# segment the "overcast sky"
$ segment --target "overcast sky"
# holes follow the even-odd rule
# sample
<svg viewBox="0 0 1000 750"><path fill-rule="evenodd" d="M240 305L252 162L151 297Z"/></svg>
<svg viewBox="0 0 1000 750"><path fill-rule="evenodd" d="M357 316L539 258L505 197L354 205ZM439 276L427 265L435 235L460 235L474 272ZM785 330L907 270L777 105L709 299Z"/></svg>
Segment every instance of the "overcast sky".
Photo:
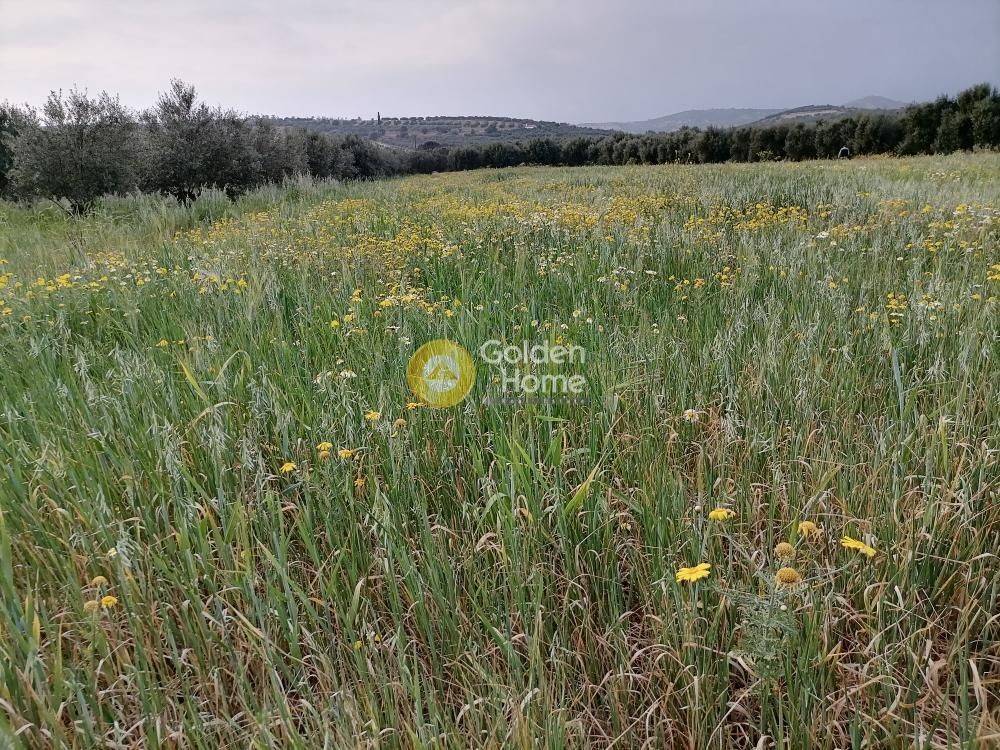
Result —
<svg viewBox="0 0 1000 750"><path fill-rule="evenodd" d="M194 84L207 100L255 113L342 116L465 114L506 115L575 122L649 118L695 107L788 107L814 103L840 103L872 93L906 101L926 99L985 80L1000 84L1000 0L281 0L0 0L0 100L40 105L50 89L78 87L119 93L125 104L146 106L173 76Z"/></svg>

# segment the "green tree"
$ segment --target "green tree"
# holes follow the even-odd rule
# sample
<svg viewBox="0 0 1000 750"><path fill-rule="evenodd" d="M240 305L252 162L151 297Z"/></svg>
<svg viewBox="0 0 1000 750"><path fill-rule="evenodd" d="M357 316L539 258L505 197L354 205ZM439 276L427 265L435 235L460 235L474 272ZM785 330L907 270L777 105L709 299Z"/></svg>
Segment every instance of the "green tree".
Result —
<svg viewBox="0 0 1000 750"><path fill-rule="evenodd" d="M1000 148L1000 96L995 91L989 98L978 101L973 107L970 115L973 131L973 140L976 145L985 148Z"/></svg>
<svg viewBox="0 0 1000 750"><path fill-rule="evenodd" d="M948 108L951 101L943 97L933 103L928 103L912 106L907 109L903 117L904 138L900 146L900 152L905 155L931 153L934 147L938 129L941 119L942 111Z"/></svg>
<svg viewBox="0 0 1000 750"><path fill-rule="evenodd" d="M942 113L936 137L932 146L934 153L948 153L958 150L971 150L974 145L974 138L973 123L971 117L967 114L958 110L953 110Z"/></svg>
<svg viewBox="0 0 1000 750"><path fill-rule="evenodd" d="M730 143L726 131L713 127L709 127L698 136L695 143L699 163L717 163L727 161L730 156Z"/></svg>
<svg viewBox="0 0 1000 750"><path fill-rule="evenodd" d="M62 92L52 92L40 113L30 109L23 112L18 125L18 132L12 143L13 165L10 176L15 194L24 197L43 197L66 200L74 212L83 212L101 195L127 192L138 187L138 157L140 145L137 123L133 115L118 100L103 92L95 99L73 88L64 99Z"/></svg>
<svg viewBox="0 0 1000 750"><path fill-rule="evenodd" d="M984 83L972 87L960 93L957 98L957 105L960 112L968 116L972 133L971 137L974 145L985 148L995 148L1000 147L1000 92L988 84Z"/></svg>
<svg viewBox="0 0 1000 750"><path fill-rule="evenodd" d="M13 140L16 134L15 121L16 114L14 108L4 104L0 104L0 197L8 193L10 186L9 174L13 166Z"/></svg>
<svg viewBox="0 0 1000 750"><path fill-rule="evenodd" d="M789 129L785 139L784 151L787 158L797 161L816 157L815 139L812 130L803 123L798 123Z"/></svg>
<svg viewBox="0 0 1000 750"><path fill-rule="evenodd" d="M874 154L892 152L899 146L903 136L903 131L898 117L894 115L866 114L858 118L855 130L849 146L852 153L859 154Z"/></svg>
<svg viewBox="0 0 1000 750"><path fill-rule="evenodd" d="M161 94L155 106L143 114L142 121L147 133L149 146L144 182L147 189L172 195L185 202L193 200L202 188L212 186L224 189L232 197L259 182L260 171L259 154L254 147L252 130L246 119L232 111L209 107L206 103L198 101L195 88L175 79L167 92Z"/></svg>

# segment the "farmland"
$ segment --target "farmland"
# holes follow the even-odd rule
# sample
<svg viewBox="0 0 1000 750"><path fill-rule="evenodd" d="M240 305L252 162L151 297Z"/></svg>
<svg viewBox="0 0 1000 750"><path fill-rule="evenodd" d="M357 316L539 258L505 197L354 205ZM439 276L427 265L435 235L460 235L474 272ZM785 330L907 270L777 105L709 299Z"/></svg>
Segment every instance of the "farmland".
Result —
<svg viewBox="0 0 1000 750"><path fill-rule="evenodd" d="M0 204L0 395L0 452L0 735L33 747L754 747L950 746L999 741L1000 403L1000 155L981 154L744 165L514 168L340 184L304 180L258 189L233 202L210 190L188 206L151 195L104 199L80 218L49 204ZM410 355L434 338L462 344L475 360L475 382L460 404L431 409L406 384ZM578 356L545 366L585 381L574 397L502 392L505 375L482 357L484 343L565 348Z"/></svg>
<svg viewBox="0 0 1000 750"><path fill-rule="evenodd" d="M282 117L268 118L281 128L298 128L338 136L354 136L373 140L382 144L404 149L425 149L444 146L474 146L498 142L514 142L530 138L549 138L561 140L577 137L598 137L604 134L600 129L572 124L505 117L381 117L377 120L353 119Z"/></svg>

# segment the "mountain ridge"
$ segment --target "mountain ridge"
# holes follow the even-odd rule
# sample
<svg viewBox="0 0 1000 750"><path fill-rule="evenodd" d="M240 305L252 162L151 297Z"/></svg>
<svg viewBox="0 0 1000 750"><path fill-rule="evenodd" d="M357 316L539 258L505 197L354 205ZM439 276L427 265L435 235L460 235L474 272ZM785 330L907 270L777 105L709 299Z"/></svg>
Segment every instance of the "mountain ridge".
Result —
<svg viewBox="0 0 1000 750"><path fill-rule="evenodd" d="M639 134L651 131L656 132L670 132L686 127L731 127L748 124L785 110L774 108L710 108L683 111L645 120L596 123L580 123L584 127L602 130L614 130Z"/></svg>
<svg viewBox="0 0 1000 750"><path fill-rule="evenodd" d="M373 119L322 117L266 117L277 126L287 128L297 127L338 136L358 136L391 148L406 151L432 150L439 147L470 146L544 138L560 141L581 137L598 137L614 132L641 134L649 132L674 132L685 127L720 128L806 122L882 112L895 113L908 105L882 96L870 95L839 105L810 105L792 108L716 108L687 110L648 120L577 124L509 117L476 115L407 117L379 116Z"/></svg>
<svg viewBox="0 0 1000 750"><path fill-rule="evenodd" d="M908 103L892 99L878 95L870 95L846 102L842 106L846 108L853 109L897 110L906 108Z"/></svg>
<svg viewBox="0 0 1000 750"><path fill-rule="evenodd" d="M685 127L718 127L722 128L792 121L812 121L849 116L856 113L875 112L895 112L907 107L907 103L876 95L869 95L838 105L825 104L786 108L715 108L687 110L651 119L634 121L581 123L581 127L638 134L649 132L672 132Z"/></svg>

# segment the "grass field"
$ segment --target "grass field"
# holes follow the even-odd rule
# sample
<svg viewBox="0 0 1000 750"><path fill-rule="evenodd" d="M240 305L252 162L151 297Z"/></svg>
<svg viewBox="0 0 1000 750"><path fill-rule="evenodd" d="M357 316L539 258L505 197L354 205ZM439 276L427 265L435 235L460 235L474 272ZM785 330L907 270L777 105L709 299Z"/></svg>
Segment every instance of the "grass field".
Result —
<svg viewBox="0 0 1000 750"><path fill-rule="evenodd" d="M3 481L0 485L0 747L678 747L988 747L1000 744L1000 403L1000 154L710 167L518 168L339 186L304 182L252 193L234 204L211 192L186 209L151 196L106 201L80 220L49 207L0 206ZM587 381L579 398L500 398L501 374L478 351L490 339L580 347L587 357L569 368ZM476 359L477 383L461 404L437 410L420 404L406 386L407 361L420 344L439 337L462 343ZM679 569L710 564L707 577Z"/></svg>

